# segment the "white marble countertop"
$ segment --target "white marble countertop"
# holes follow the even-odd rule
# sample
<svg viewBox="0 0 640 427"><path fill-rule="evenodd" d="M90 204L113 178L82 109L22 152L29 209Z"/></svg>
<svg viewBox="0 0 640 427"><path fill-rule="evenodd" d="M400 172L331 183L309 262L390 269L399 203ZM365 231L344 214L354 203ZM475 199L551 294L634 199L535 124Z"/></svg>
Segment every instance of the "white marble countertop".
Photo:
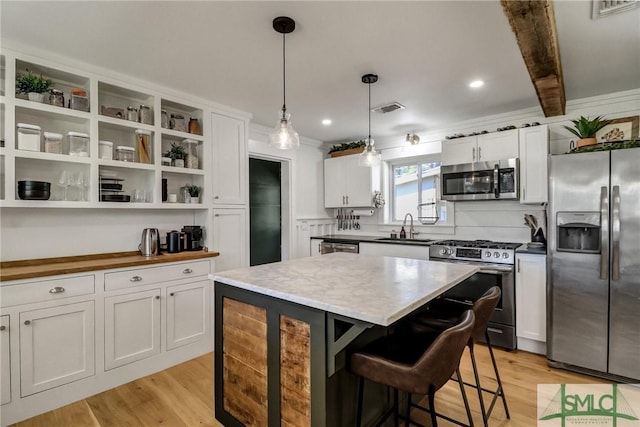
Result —
<svg viewBox="0 0 640 427"><path fill-rule="evenodd" d="M247 290L382 326L388 326L480 270L477 266L390 257L374 256L346 253L333 253L325 255L310 257L246 268L237 269L209 275L210 279Z"/></svg>

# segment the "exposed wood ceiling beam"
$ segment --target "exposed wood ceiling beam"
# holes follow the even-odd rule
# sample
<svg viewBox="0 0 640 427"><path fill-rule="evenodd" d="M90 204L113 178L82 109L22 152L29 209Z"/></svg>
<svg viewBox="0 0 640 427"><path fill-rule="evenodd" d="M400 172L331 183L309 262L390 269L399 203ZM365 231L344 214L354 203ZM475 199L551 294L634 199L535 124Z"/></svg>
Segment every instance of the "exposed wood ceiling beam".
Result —
<svg viewBox="0 0 640 427"><path fill-rule="evenodd" d="M553 7L552 0L501 0L501 4L517 40L521 52L545 116L565 115L566 101Z"/></svg>

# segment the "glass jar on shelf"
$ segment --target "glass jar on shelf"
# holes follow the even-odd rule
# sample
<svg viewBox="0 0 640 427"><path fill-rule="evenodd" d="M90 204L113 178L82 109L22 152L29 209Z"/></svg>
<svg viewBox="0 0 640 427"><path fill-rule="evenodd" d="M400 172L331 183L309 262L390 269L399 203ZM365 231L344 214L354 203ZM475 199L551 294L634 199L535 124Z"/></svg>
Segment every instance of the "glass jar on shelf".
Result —
<svg viewBox="0 0 640 427"><path fill-rule="evenodd" d="M199 169L199 159L197 151L198 151L198 141L193 139L183 139L183 145L185 148L185 167L191 169Z"/></svg>
<svg viewBox="0 0 640 427"><path fill-rule="evenodd" d="M89 135L85 133L75 132L69 131L71 132L67 132L67 136L69 148L69 155L73 156L84 157L89 157Z"/></svg>
<svg viewBox="0 0 640 427"><path fill-rule="evenodd" d="M129 162L134 162L135 160L135 148L126 146L117 146L116 149L116 159L120 161Z"/></svg>
<svg viewBox="0 0 640 427"><path fill-rule="evenodd" d="M113 160L113 143L114 142L101 140L100 142L99 140L99 158L102 159L109 160Z"/></svg>
<svg viewBox="0 0 640 427"><path fill-rule="evenodd" d="M167 129L169 126L169 119L168 114L166 110L161 110L161 127Z"/></svg>
<svg viewBox="0 0 640 427"><path fill-rule="evenodd" d="M188 128L189 133L194 134L200 134L200 126L199 121L198 119L194 117L190 117L189 121Z"/></svg>
<svg viewBox="0 0 640 427"><path fill-rule="evenodd" d="M150 126L153 122L153 115L152 111L149 106L144 105L140 105L138 112L139 116L139 122L145 124L150 124Z"/></svg>
<svg viewBox="0 0 640 427"><path fill-rule="evenodd" d="M151 142L151 132L146 130L138 129L135 131L136 137L136 145L138 153L139 162L148 164L153 163L152 159Z"/></svg>
<svg viewBox="0 0 640 427"><path fill-rule="evenodd" d="M44 136L45 144L44 142L45 152L47 153L62 154L62 143L63 135L58 133L48 132L44 132Z"/></svg>
<svg viewBox="0 0 640 427"><path fill-rule="evenodd" d="M64 107L65 106L64 99L64 95L62 91L55 89L51 89L49 97L49 103L52 105L60 107Z"/></svg>
<svg viewBox="0 0 640 427"><path fill-rule="evenodd" d="M136 108L132 106L128 106L127 109L127 120L137 122L138 120L138 112Z"/></svg>

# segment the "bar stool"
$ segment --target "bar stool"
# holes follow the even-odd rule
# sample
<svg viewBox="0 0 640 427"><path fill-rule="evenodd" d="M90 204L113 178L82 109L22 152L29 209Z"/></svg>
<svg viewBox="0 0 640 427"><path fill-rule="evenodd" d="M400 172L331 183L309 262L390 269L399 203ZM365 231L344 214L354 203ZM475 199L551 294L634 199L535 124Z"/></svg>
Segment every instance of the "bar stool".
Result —
<svg viewBox="0 0 640 427"><path fill-rule="evenodd" d="M472 333L475 316L471 310L467 310L454 325L440 333L429 332L417 333L398 332L383 337L371 343L361 350L352 354L350 358L350 371L359 376L356 421L359 427L362 421L362 409L365 379L393 388L394 401L391 409L394 416L394 424L398 426L398 389L408 393L406 411L405 426L409 426L411 407L416 407L430 413L432 426L437 426L437 415L459 425L465 426L465 424L435 412L434 401L435 393L450 379L454 372L459 376L459 361ZM429 400L429 409L412 403L411 394L427 395ZM460 387L470 425L474 426L462 380L458 382ZM383 422L391 413L384 414Z"/></svg>
<svg viewBox="0 0 640 427"><path fill-rule="evenodd" d="M474 328L468 343L474 376L475 384L463 383L477 389L484 426L488 427L488 420L498 398L501 397L505 409L506 419L510 418L509 412L500 376L487 329L489 321L501 296L501 291L498 286L494 286L485 292L479 299L474 302L472 309L475 315ZM468 308L468 306L443 299L432 302L427 309L410 318L413 323L435 331L446 329L456 322L460 313ZM474 343L482 339L484 336L490 355L498 387L495 391L481 387L474 350ZM493 394L489 407L486 411L482 391Z"/></svg>

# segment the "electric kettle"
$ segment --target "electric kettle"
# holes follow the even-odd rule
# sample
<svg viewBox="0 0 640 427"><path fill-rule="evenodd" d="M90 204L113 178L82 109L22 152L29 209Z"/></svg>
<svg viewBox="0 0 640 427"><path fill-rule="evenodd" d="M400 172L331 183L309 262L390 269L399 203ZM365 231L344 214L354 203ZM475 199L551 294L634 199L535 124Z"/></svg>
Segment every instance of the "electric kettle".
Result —
<svg viewBox="0 0 640 427"><path fill-rule="evenodd" d="M160 249L159 232L157 228L146 228L142 230L141 242L138 248L142 256L155 256L160 254Z"/></svg>

